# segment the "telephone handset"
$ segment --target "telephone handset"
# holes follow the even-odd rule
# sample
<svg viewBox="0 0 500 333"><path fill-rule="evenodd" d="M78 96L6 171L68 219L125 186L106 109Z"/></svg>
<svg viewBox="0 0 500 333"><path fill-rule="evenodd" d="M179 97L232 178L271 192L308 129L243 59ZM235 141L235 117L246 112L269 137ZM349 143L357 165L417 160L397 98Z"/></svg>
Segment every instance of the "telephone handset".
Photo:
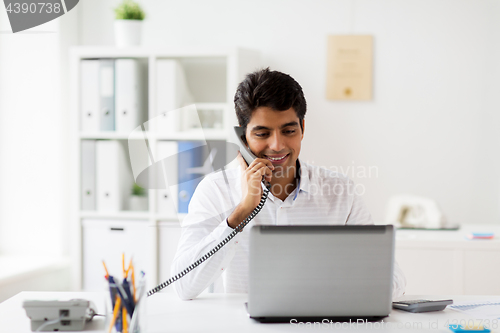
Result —
<svg viewBox="0 0 500 333"><path fill-rule="evenodd" d="M234 135L235 133L237 143L240 149L239 149L241 154L249 166L257 157L251 152L251 151L247 145L246 142L245 136L245 132L244 128L235 125L234 130Z"/></svg>
<svg viewBox="0 0 500 333"><path fill-rule="evenodd" d="M238 146L239 146L239 150L242 156L249 166L257 157L252 153L252 152L246 144L245 131L242 127L236 126L234 128L234 135L236 136L236 140L232 140L237 142ZM266 187L266 188L270 188L270 184L266 181L265 182L264 177L262 177L262 181Z"/></svg>
<svg viewBox="0 0 500 333"><path fill-rule="evenodd" d="M241 232L246 225L260 212L264 205L269 193L270 184L266 184L266 187L263 192L260 202L251 214L243 221L223 240L211 250L185 269L154 288L147 293L148 297L163 289L184 276L212 256L225 245L240 232ZM246 145L245 132L242 127L234 127L234 134L237 138L236 142L240 148L240 152L249 166L253 160L257 158Z"/></svg>

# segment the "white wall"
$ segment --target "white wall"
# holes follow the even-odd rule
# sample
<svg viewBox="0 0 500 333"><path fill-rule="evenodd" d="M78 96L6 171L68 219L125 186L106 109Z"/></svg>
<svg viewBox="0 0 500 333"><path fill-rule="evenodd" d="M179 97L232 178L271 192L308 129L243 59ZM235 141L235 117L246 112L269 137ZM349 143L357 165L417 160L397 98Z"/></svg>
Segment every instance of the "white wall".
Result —
<svg viewBox="0 0 500 333"><path fill-rule="evenodd" d="M68 181L68 118L67 59L68 45L77 42L77 13L71 12L60 18L29 30L15 34L5 32L11 31L6 12L0 10L0 48L0 254L18 254L58 256L68 254L67 231L69 218Z"/></svg>
<svg viewBox="0 0 500 333"><path fill-rule="evenodd" d="M302 158L318 165L350 168L347 173L351 176L353 168L374 166L379 170L369 178L358 178L357 182L366 185L365 200L376 222L383 222L387 200L391 195L406 193L428 196L437 200L450 221L461 223L499 223L500 149L498 99L499 84L500 6L499 1L436 0L291 1L287 0L231 1L175 1L141 0L148 16L144 29L144 45L236 45L260 50L263 55L263 65L289 73L303 86L309 104ZM325 100L326 39L329 34L370 34L374 36L374 100L367 102L334 102ZM113 8L119 0L87 0L82 2L81 41L88 46L113 44Z"/></svg>
<svg viewBox="0 0 500 333"><path fill-rule="evenodd" d="M397 193L413 193L437 199L450 220L461 223L497 223L499 218L499 189L500 181L498 92L500 24L497 19L500 10L498 1L437 0L375 1L291 1L176 1L142 0L148 15L144 31L144 45L234 45L258 49L262 52L264 65L289 73L302 84L309 104L302 158L319 165L343 167L351 177L353 167L378 167L378 177L356 179L366 187L365 200L376 221L383 222L387 198ZM0 252L19 252L36 249L52 253L66 252L68 205L67 191L68 169L67 91L67 46L79 41L86 45L107 45L113 43L113 8L119 0L86 0L79 3L77 9L55 21L41 26L38 30L59 32L48 34L0 35ZM369 102L333 102L325 100L326 39L328 34L372 34L375 39L374 100ZM1 11L1 30L8 30L5 13Z"/></svg>
<svg viewBox="0 0 500 333"><path fill-rule="evenodd" d="M35 252L49 254L61 253L63 216L60 204L64 196L61 176L63 158L61 148L61 130L63 126L59 101L60 96L59 81L57 23L52 21L27 33L13 34L0 34L1 43L0 60L0 141L1 145L0 154L1 165L0 184L0 201L2 205L0 212L0 250L4 253L22 253ZM2 25L3 30L10 30L8 26Z"/></svg>

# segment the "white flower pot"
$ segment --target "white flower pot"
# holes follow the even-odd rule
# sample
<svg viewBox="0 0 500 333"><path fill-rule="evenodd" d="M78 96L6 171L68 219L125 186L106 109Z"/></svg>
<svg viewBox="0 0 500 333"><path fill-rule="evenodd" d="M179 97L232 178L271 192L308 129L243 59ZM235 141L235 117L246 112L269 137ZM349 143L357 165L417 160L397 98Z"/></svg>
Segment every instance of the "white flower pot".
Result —
<svg viewBox="0 0 500 333"><path fill-rule="evenodd" d="M140 45L141 41L142 29L142 20L115 20L114 24L115 36L115 41L116 45L120 47L129 46L135 46Z"/></svg>
<svg viewBox="0 0 500 333"><path fill-rule="evenodd" d="M130 198L129 205L129 209L132 211L147 211L148 209L148 199L146 196L142 196L132 195Z"/></svg>

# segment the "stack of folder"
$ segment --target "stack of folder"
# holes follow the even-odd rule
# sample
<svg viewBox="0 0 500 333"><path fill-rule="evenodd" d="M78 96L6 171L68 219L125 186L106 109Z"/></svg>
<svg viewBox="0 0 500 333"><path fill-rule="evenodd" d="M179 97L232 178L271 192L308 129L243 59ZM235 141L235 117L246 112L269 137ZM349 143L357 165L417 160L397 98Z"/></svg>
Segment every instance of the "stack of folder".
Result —
<svg viewBox="0 0 500 333"><path fill-rule="evenodd" d="M174 215L177 213L187 213L190 200L197 186L204 177L209 174L220 169L226 165L226 141L207 141L206 143L202 141L160 141L157 146L158 150L157 159L162 166L158 169L157 181L160 183L164 182L166 186L158 186L157 197L157 205L159 213L167 215ZM165 174L167 179L163 179L162 174Z"/></svg>
<svg viewBox="0 0 500 333"><path fill-rule="evenodd" d="M193 127L193 122L200 121L191 115L182 112L178 112L178 109L195 102L188 86L187 79L183 68L178 60L170 59L159 59L156 64L157 84L156 90L157 124L157 129L159 133L168 134L189 129Z"/></svg>
<svg viewBox="0 0 500 333"><path fill-rule="evenodd" d="M147 71L138 59L87 59L81 61L81 131L93 133L103 131L131 132L147 120L147 102L148 88ZM157 109L155 113L159 118L157 131L166 134L193 128L193 116L172 111L194 102L183 68L178 60L168 59L159 59L157 63L156 84L156 99Z"/></svg>
<svg viewBox="0 0 500 333"><path fill-rule="evenodd" d="M90 59L81 61L81 132L113 131L124 132L130 132L146 120L147 106L147 83L145 71L138 59Z"/></svg>
<svg viewBox="0 0 500 333"><path fill-rule="evenodd" d="M129 199L134 181L129 168L130 163L127 157L126 150L126 142L113 140L82 140L81 145L82 150L81 163L81 209L86 210L109 211L119 211L127 209Z"/></svg>

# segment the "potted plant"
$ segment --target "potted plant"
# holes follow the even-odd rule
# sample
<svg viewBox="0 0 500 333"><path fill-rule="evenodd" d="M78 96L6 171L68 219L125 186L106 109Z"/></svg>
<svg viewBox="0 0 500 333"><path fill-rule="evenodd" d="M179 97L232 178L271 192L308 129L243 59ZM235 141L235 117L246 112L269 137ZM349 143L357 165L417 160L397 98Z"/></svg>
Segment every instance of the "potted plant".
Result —
<svg viewBox="0 0 500 333"><path fill-rule="evenodd" d="M123 0L115 10L115 41L117 46L132 46L140 44L142 28L142 22L145 18L145 14L140 5L132 0Z"/></svg>
<svg viewBox="0 0 500 333"><path fill-rule="evenodd" d="M130 200L129 207L131 211L144 211L148 210L148 198L147 198L145 189L135 183L133 184Z"/></svg>

